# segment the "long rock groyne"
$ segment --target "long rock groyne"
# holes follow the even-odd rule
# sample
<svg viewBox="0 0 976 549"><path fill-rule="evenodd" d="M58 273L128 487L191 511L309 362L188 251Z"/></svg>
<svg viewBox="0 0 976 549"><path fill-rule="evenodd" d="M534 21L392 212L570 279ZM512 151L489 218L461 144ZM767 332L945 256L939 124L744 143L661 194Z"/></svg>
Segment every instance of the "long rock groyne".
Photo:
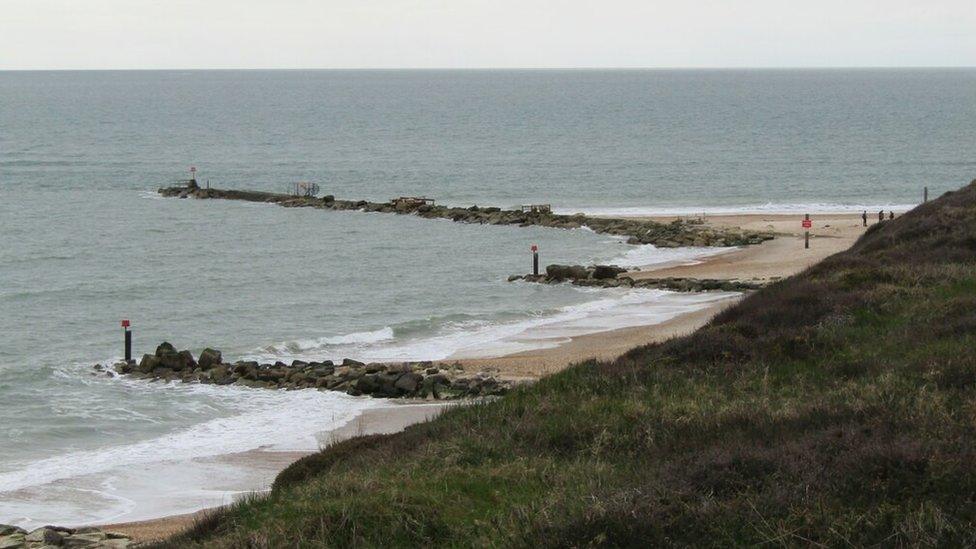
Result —
<svg viewBox="0 0 976 549"><path fill-rule="evenodd" d="M548 265L544 274L513 275L508 278L509 282L523 281L532 283L553 284L570 283L577 286L605 288L644 288L688 292L727 291L742 292L756 290L772 282L771 280L705 279L685 277L647 278L636 279L627 275L627 269L612 265L596 265L592 266L574 265Z"/></svg>
<svg viewBox="0 0 976 549"><path fill-rule="evenodd" d="M200 188L192 180L189 185L162 188L158 191L162 196L184 198L237 200L277 204L287 207L309 207L330 210L351 210L399 214L409 214L429 219L449 219L455 222L475 224L537 226L565 229L586 227L598 233L625 237L630 244L650 244L664 248L695 246L729 247L759 244L774 237L773 233L711 227L701 222L678 219L667 224L643 219L627 219L595 217L582 214L565 215L543 210L526 211L474 206L468 208L440 206L421 201L408 201L372 202L364 200L340 200L331 195L319 197L255 191Z"/></svg>
<svg viewBox="0 0 976 549"><path fill-rule="evenodd" d="M404 398L438 400L500 396L526 381L501 379L486 371L467 372L460 363L444 365L431 362L375 363L367 364L349 359L336 363L329 361L294 361L290 363L259 363L255 361L239 361L225 364L220 350L206 349L195 359L189 350L178 351L170 344L165 342L158 346L154 354L145 354L139 363L121 361L110 368L100 365L93 366L96 371L155 381L175 381L272 389L314 389L344 392L353 396L367 395L384 398Z"/></svg>

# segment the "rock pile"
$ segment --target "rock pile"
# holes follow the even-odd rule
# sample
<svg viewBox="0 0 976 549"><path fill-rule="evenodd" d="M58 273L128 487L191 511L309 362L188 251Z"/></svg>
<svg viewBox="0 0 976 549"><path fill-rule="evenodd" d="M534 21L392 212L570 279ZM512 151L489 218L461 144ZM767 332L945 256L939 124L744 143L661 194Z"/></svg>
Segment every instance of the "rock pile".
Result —
<svg viewBox="0 0 976 549"><path fill-rule="evenodd" d="M746 291L759 289L771 281L763 280L702 279L683 277L651 278L636 279L623 275L628 271L618 266L608 265L585 266L579 265L548 265L545 274L535 275L511 275L508 282L521 281L549 284L568 282L578 286L610 288L622 287L627 288L648 288L663 289L682 292L721 291Z"/></svg>
<svg viewBox="0 0 976 549"><path fill-rule="evenodd" d="M425 218L450 219L455 222L498 225L539 226L567 229L586 227L598 233L626 237L629 244L652 244L659 247L712 246L722 247L752 245L774 238L773 233L711 227L699 222L677 220L667 223L636 219L615 219L587 216L583 214L562 215L544 211L524 212L520 210L505 210L495 207L451 207L428 204L401 203L397 204L364 201L338 200L332 195L321 197L301 197L285 194L252 191L204 189L193 186L180 186L158 189L160 194L168 197L241 200L274 203L287 207L310 207L334 210L349 210L416 215Z"/></svg>
<svg viewBox="0 0 976 549"><path fill-rule="evenodd" d="M220 351L206 348L196 361L189 351L178 351L167 341L157 347L155 354L143 356L139 364L119 362L113 368L116 373L142 379L189 382L223 385L235 384L248 387L278 389L303 389L312 388L345 392L353 396L368 395L385 398L408 398L451 399L503 395L515 386L516 381L500 379L486 372L467 374L461 365L438 366L430 362L398 363L363 363L347 358L337 365L331 361L316 362L294 361L290 364L281 363L263 364L253 361L238 361L231 364L224 363ZM95 365L96 371L106 371L105 366Z"/></svg>
<svg viewBox="0 0 976 549"><path fill-rule="evenodd" d="M120 549L136 546L128 536L119 533L103 531L97 528L90 527L73 529L53 526L42 527L29 532L18 527L0 524L0 549L43 548L63 547L67 548Z"/></svg>

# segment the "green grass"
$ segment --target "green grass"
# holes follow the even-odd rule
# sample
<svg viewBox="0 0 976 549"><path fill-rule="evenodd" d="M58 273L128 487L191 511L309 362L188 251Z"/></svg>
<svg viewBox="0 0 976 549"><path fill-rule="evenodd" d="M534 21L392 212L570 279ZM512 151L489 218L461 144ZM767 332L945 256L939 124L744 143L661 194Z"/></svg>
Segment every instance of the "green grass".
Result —
<svg viewBox="0 0 976 549"><path fill-rule="evenodd" d="M976 183L869 231L854 247L800 274L755 293L691 336L633 350L614 362L585 362L494 402L451 410L436 420L396 434L343 441L283 471L270 495L251 498L220 512L169 543L175 546L520 546L937 545L976 545Z"/></svg>

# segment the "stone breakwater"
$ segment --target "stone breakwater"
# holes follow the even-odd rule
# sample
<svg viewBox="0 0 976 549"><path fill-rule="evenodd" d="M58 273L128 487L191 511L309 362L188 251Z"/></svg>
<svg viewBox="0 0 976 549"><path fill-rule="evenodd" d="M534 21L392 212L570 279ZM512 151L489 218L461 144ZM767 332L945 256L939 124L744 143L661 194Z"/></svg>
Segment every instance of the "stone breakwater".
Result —
<svg viewBox="0 0 976 549"><path fill-rule="evenodd" d="M18 527L0 524L0 549L43 548L63 547L68 548L112 549L134 548L139 546L126 535L113 532L108 532L92 527L74 529L54 526L45 526L29 532Z"/></svg>
<svg viewBox="0 0 976 549"><path fill-rule="evenodd" d="M262 364L252 361L223 362L221 351L206 348L196 360L188 350L177 351L171 344L165 342L158 346L154 354L145 354L139 363L118 362L112 369L115 373L141 379L190 382L221 385L232 385L273 389L315 389L341 391L353 396L367 395L385 398L454 399L504 395L521 381L499 379L487 372L467 373L461 364L437 365L431 362L383 363L367 364L349 359L337 364L330 361L316 362L294 361L290 364L279 362L272 364ZM99 364L93 369L113 375L112 371Z"/></svg>
<svg viewBox="0 0 976 549"><path fill-rule="evenodd" d="M746 291L759 289L770 282L765 280L702 279L683 277L649 278L636 279L626 276L627 269L612 265L583 266L579 265L548 265L545 274L535 275L511 275L508 282L521 281L549 284L556 284L568 282L578 286L608 288L651 288L683 292L720 291Z"/></svg>
<svg viewBox="0 0 976 549"><path fill-rule="evenodd" d="M586 227L598 233L626 237L629 244L651 244L663 248L712 246L723 247L753 245L774 238L774 233L710 227L701 222L682 220L665 223L635 219L615 219L587 216L583 214L564 215L543 211L504 210L500 208L474 206L467 208L439 206L418 202L379 202L340 200L331 195L323 197L309 197L267 192L200 188L193 181L187 186L162 188L157 192L167 197L238 200L278 204L287 207L309 207L331 210L350 210L414 215L430 219L449 219L455 222L494 225L540 226L565 229Z"/></svg>

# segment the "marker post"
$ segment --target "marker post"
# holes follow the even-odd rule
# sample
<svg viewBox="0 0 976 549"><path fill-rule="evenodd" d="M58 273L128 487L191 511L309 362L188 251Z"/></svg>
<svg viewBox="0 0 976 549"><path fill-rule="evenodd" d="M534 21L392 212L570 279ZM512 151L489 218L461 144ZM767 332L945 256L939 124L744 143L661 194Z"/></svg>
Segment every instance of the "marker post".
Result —
<svg viewBox="0 0 976 549"><path fill-rule="evenodd" d="M125 363L132 363L132 334L129 328L131 322L127 319L122 319L121 324L124 331L124 345Z"/></svg>
<svg viewBox="0 0 976 549"><path fill-rule="evenodd" d="M539 273L539 264L538 245L532 245L531 250L533 254L533 275L538 277Z"/></svg>
<svg viewBox="0 0 976 549"><path fill-rule="evenodd" d="M805 214L805 218L802 222L802 226L805 230L805 249L809 249L810 245L810 232L809 230L812 226L812 222L809 214Z"/></svg>

